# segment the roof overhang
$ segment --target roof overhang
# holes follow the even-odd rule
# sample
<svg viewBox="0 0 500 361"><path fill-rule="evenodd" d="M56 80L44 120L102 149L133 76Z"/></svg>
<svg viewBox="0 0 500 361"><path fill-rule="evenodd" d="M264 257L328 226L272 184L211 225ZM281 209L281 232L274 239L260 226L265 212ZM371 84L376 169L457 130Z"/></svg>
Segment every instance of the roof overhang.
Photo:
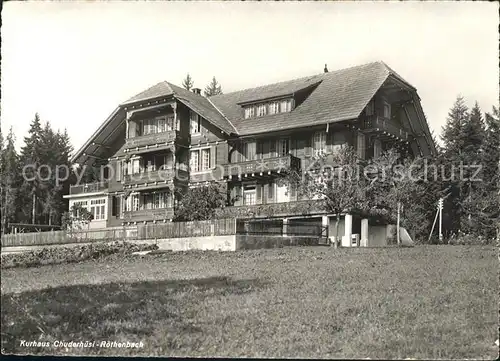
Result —
<svg viewBox="0 0 500 361"><path fill-rule="evenodd" d="M117 107L93 134L81 148L72 156L71 161L73 163L86 163L90 158L94 159L99 157L103 153L102 150L107 148L106 143L122 125L123 127L126 114L123 108Z"/></svg>

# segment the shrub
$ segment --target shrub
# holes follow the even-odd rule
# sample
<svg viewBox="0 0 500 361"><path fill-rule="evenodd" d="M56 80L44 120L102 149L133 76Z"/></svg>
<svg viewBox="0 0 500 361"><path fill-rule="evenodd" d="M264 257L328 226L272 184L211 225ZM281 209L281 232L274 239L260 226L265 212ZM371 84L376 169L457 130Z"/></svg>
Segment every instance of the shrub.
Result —
<svg viewBox="0 0 500 361"><path fill-rule="evenodd" d="M159 249L156 245L144 244L136 244L124 242L116 242L112 243L95 243L86 245L71 247L48 247L23 253L13 254L8 254L1 257L1 268L6 268L21 267L26 268L52 264L75 263L91 259L95 260L98 259L112 256L119 257L124 257L130 255L134 252Z"/></svg>
<svg viewBox="0 0 500 361"><path fill-rule="evenodd" d="M448 244L453 245L489 245L494 243L494 239L487 238L481 235L469 234L458 232L458 234L452 234L448 240Z"/></svg>

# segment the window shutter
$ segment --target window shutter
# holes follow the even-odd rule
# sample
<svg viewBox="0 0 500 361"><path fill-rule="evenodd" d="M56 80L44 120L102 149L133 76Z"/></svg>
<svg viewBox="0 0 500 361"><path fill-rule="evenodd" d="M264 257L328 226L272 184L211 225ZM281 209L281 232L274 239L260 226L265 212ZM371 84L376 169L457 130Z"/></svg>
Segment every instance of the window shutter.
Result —
<svg viewBox="0 0 500 361"><path fill-rule="evenodd" d="M297 156L297 140L294 138L292 138L290 142L290 152L293 156Z"/></svg>
<svg viewBox="0 0 500 361"><path fill-rule="evenodd" d="M262 148L263 158L269 158L270 156L270 144L269 140L266 140L262 141Z"/></svg>
<svg viewBox="0 0 500 361"><path fill-rule="evenodd" d="M269 151L270 157L276 157L276 140L273 139L269 141Z"/></svg>
<svg viewBox="0 0 500 361"><path fill-rule="evenodd" d="M257 184L256 187L256 204L262 204L262 186L261 184Z"/></svg>
<svg viewBox="0 0 500 361"><path fill-rule="evenodd" d="M268 184L268 193L267 198L270 202L271 204L273 199L274 199L274 182L273 184L272 182Z"/></svg>
<svg viewBox="0 0 500 361"><path fill-rule="evenodd" d="M116 179L117 181L121 181L122 175L122 161L120 160L119 159L116 163Z"/></svg>
<svg viewBox="0 0 500 361"><path fill-rule="evenodd" d="M312 145L312 139L311 137L307 137L304 142L304 156L307 157L311 157L312 155L312 148L311 143Z"/></svg>
<svg viewBox="0 0 500 361"><path fill-rule="evenodd" d="M210 169L214 168L216 164L216 156L217 150L216 146L212 146L210 149Z"/></svg>
<svg viewBox="0 0 500 361"><path fill-rule="evenodd" d="M263 144L261 140L257 140L256 143L256 159L262 159L263 157Z"/></svg>
<svg viewBox="0 0 500 361"><path fill-rule="evenodd" d="M247 156L247 160L255 160L256 158L256 142L254 141L250 141L252 142L247 143L247 152L248 152Z"/></svg>

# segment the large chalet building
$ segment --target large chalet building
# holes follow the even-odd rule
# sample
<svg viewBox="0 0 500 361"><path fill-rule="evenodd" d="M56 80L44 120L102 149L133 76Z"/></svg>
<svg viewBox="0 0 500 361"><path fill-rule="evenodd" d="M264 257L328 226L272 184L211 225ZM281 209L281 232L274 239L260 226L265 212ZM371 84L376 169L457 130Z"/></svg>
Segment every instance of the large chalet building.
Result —
<svg viewBox="0 0 500 361"><path fill-rule="evenodd" d="M70 208L77 203L95 215L90 227L99 228L148 222L166 222L174 219L178 197L192 187L216 181L225 185L232 205L222 210L220 216L247 218L253 217L316 220L327 224L335 217L312 205L306 215L301 207L296 213L293 205L311 201L298 198L295 191L275 181L289 169L305 170L316 154L332 152L338 147L347 144L354 147L361 158L369 159L394 146L403 147L412 155L431 156L436 150L416 89L383 62L367 64L292 80L205 98L197 88L190 91L166 81L161 82L120 104L73 157L73 162L90 167L107 166L106 181L72 186L68 195ZM343 214L342 234L360 233L361 220Z"/></svg>

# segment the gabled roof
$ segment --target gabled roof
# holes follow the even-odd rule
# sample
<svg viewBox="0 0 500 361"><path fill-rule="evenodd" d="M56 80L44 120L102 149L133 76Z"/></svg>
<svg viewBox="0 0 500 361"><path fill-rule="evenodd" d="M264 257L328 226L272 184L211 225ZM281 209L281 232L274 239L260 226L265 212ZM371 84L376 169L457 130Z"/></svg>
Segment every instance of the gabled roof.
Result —
<svg viewBox="0 0 500 361"><path fill-rule="evenodd" d="M236 129L232 125L216 108L207 98L166 81L162 81L129 99L120 105L124 106L143 101L158 98L170 96L174 97L196 112L201 115L210 122L222 130L229 134L236 133Z"/></svg>
<svg viewBox="0 0 500 361"><path fill-rule="evenodd" d="M238 134L245 135L329 123L353 119L356 119L388 77L396 74L381 61L367 64L298 79L250 89L214 96L210 99L238 130ZM311 84L320 83L300 105L290 112L249 119L244 119L243 108L238 104L243 101L257 97L261 93L268 97L271 93L282 94L294 89L304 88L305 84Z"/></svg>
<svg viewBox="0 0 500 361"><path fill-rule="evenodd" d="M166 81L161 82L139 93L122 104L75 155L72 160L78 159L92 144L97 138L101 138L102 133L106 133L107 126L116 123L120 113L123 121L124 117L123 107L147 100L171 96L195 111L217 127L228 134L247 135L318 125L356 119L383 84L389 79L400 82L416 93L416 89L382 61L352 67L301 78L228 93L214 96L207 98ZM248 119L244 119L244 111L242 104L289 95L308 89L310 94L290 112ZM429 135L428 125L422 112L420 119L426 128L426 135ZM421 111L420 107L416 110Z"/></svg>

